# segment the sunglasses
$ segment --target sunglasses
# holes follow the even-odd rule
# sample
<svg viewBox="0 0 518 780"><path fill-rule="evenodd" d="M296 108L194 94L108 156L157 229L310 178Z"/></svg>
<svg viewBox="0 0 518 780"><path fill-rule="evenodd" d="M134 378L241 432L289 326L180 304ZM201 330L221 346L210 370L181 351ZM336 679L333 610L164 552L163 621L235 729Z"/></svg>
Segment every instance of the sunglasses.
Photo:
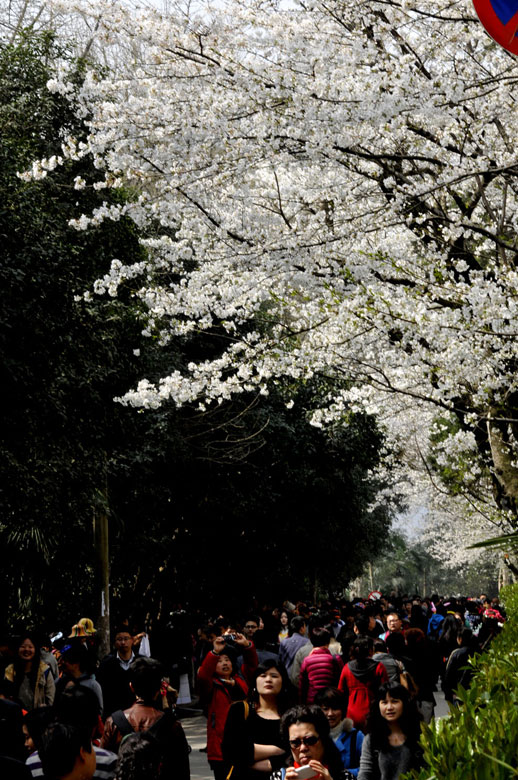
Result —
<svg viewBox="0 0 518 780"><path fill-rule="evenodd" d="M305 737L292 739L289 742L291 748L296 749L300 748L302 742L306 747L310 747L315 745L319 741L320 737L318 736L313 735Z"/></svg>

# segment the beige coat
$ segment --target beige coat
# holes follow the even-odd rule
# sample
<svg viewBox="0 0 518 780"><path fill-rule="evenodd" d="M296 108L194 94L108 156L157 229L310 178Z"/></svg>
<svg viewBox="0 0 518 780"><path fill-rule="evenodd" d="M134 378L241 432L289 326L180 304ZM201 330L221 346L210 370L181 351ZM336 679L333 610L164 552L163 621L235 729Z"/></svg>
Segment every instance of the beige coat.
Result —
<svg viewBox="0 0 518 780"><path fill-rule="evenodd" d="M52 706L55 696L55 686L53 676L49 666L40 660L37 676L34 694L33 704L33 708L45 705ZM4 678L13 682L15 678L14 665L11 664L5 668Z"/></svg>

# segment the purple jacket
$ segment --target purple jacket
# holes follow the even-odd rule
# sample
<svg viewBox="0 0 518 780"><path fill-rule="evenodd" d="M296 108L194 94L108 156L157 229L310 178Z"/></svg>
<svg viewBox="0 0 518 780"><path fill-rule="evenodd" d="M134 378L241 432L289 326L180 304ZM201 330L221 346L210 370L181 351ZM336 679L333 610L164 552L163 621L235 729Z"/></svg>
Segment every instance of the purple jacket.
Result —
<svg viewBox="0 0 518 780"><path fill-rule="evenodd" d="M343 668L343 663L339 656L333 656L327 647L316 647L311 652L304 660L301 667L300 684L300 702L307 704L312 704L318 691L330 686L337 687L341 672Z"/></svg>

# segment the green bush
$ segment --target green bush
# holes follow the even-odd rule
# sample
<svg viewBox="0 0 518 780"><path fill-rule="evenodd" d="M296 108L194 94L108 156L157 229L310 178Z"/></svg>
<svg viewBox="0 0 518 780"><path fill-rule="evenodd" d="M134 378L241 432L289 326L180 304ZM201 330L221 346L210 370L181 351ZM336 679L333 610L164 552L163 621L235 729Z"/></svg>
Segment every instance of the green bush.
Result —
<svg viewBox="0 0 518 780"><path fill-rule="evenodd" d="M450 716L423 727L421 743L424 749L424 768L419 772L411 772L406 777L421 780L443 780L447 778L458 780L488 780L510 778L518 775L518 584L503 589L502 598L506 606L508 620L502 633L495 639L487 652L472 661L476 671L469 691L459 689L458 694L463 704L453 711Z"/></svg>

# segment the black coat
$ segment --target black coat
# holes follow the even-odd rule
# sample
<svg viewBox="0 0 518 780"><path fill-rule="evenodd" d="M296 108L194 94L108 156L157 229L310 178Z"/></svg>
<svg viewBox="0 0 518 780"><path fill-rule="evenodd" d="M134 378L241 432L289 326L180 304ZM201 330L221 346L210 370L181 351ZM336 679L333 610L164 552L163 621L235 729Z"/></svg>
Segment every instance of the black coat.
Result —
<svg viewBox="0 0 518 780"><path fill-rule="evenodd" d="M129 687L130 679L130 671L122 668L115 652L104 658L99 667L96 677L102 689L104 706L103 717L106 718L114 712L120 709L124 710L130 707L135 701L135 696ZM139 657L136 653L134 660Z"/></svg>

